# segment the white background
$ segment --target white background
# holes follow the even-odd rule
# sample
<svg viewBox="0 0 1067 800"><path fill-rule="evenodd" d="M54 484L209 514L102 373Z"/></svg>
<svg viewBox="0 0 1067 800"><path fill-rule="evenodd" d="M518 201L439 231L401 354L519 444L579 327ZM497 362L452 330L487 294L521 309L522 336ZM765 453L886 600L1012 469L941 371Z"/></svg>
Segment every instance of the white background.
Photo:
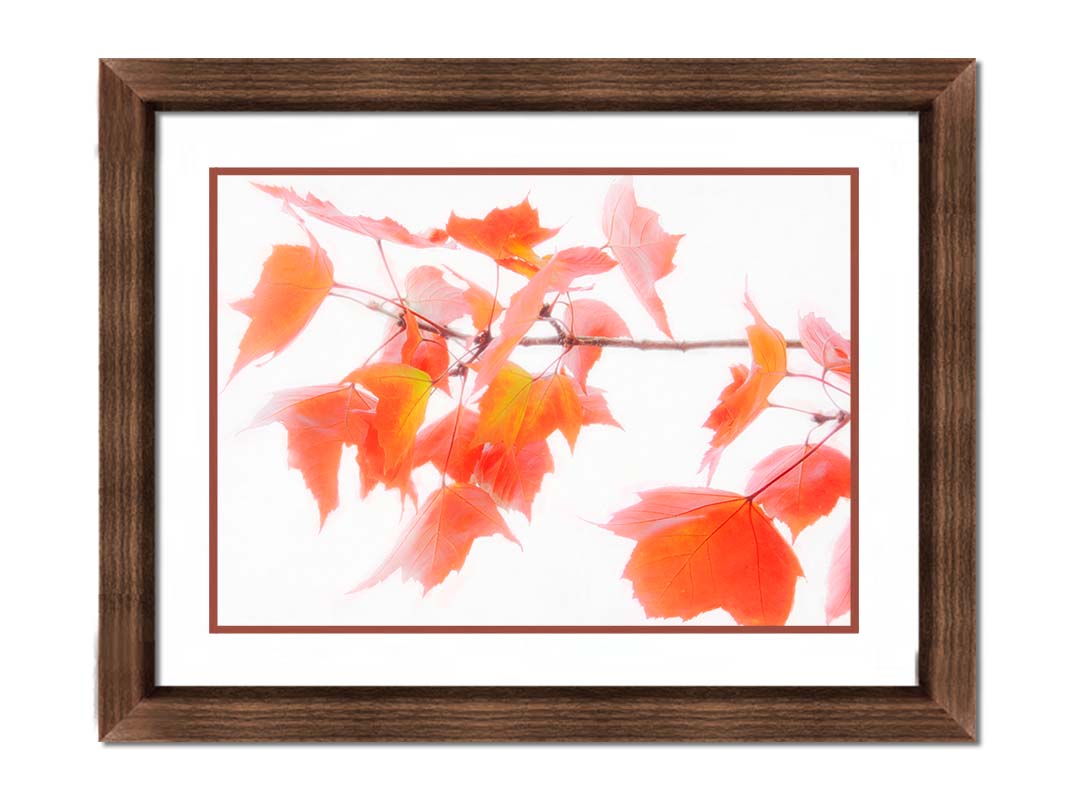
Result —
<svg viewBox="0 0 1067 800"><path fill-rule="evenodd" d="M916 128L914 115L781 115L773 119L749 115L420 116L411 141L412 118L395 115L246 116L173 114L159 120L159 490L157 495L159 579L158 679L165 684L429 684L914 685L917 638L916 455ZM205 628L206 420L205 174L210 165L292 164L310 156L332 166L363 150L370 165L505 163L518 140L536 142L521 154L525 166L596 166L630 162L679 167L713 159L719 166L848 164L861 169L861 359L862 403L860 530L861 626L857 635L659 635L653 648L641 636L544 634L466 635L209 634ZM377 621L443 623L482 604L500 605L474 622L541 622L537 615L587 615L583 622L643 623L626 582L617 580L631 546L572 519L602 519L630 502L641 477L626 469L583 488L581 460L618 445L620 462L629 454L613 430L597 430L598 446L559 456L556 516L546 527L571 539L525 536L530 554L492 547L489 539L473 547L470 568L424 600L396 580L349 599L340 594L358 580L345 570L388 551L391 539L379 520L395 510L395 500L381 494L359 507L368 519L349 523L364 534L344 537L344 525L300 537L299 505L286 502L283 485L265 502L249 484L247 461L259 458L282 469L280 448L241 455L265 441L264 431L236 434L263 402L279 369L299 385L345 374L353 366L320 325L311 325L297 343L267 366L240 374L223 394L220 421L220 621L311 622ZM667 190L693 192L700 182L639 176L649 206L665 211L665 227L687 232L678 260L699 259L687 287L683 265L660 283L679 335L696 337L713 317L717 336L740 332L748 317L739 304L746 271L768 317L794 322L800 306L811 304L847 331L847 181L762 176L729 178L702 200L699 193L672 204ZM695 390L683 399L657 392L663 437L684 443L667 449L639 424L648 409L633 392L610 392L632 435L650 437L641 459L665 483L691 484L707 439L698 429L728 372L728 354L686 353L686 362L716 364L690 380ZM256 277L266 244L247 249L246 232L226 224L219 257L250 270L243 281L236 266L223 270L222 300L243 294ZM749 466L770 449L775 420L765 414L726 456L716 484L741 486ZM798 545L815 584L821 571L818 544L827 545L846 517L844 507L833 521ZM234 226L272 204L238 204L240 180L226 179L219 206ZM344 281L361 263L346 263L353 236L318 225ZM576 204L559 236L567 245L603 235ZM278 527L244 526L249 504L278 503L289 518ZM528 564L563 559L554 549L582 553L573 563L579 572L536 585L548 569ZM431 190L410 206L414 227L426 226L445 214ZM614 295L639 335L656 335L625 288ZM797 612L820 624L818 588L801 583ZM529 601L564 586L577 595L556 612ZM612 353L604 359L604 387L628 384L629 375ZM219 345L232 351L242 320L222 312ZM661 354L655 385L674 381L678 354ZM388 193L370 190L343 205L389 204ZM334 198L343 182L318 180L313 187ZM611 598L597 608L579 598L583 589ZM496 179L518 195L532 188L527 181ZM613 560L616 566L599 582L589 567ZM567 196L578 199L596 185L568 183ZM311 572L318 597L300 591L303 572ZM330 302L339 324L361 320ZM480 264L474 255L454 254L461 269ZM813 403L820 393L788 395L782 400ZM712 314L684 296L706 295ZM585 204L600 208L603 191L591 191ZM431 256L389 249L399 260ZM728 615L712 612L703 621L729 623ZM518 596L510 606L494 595L505 592ZM351 327L351 342L368 336Z"/></svg>
<svg viewBox="0 0 1067 800"><path fill-rule="evenodd" d="M730 377L729 364L751 362L747 348L681 352L607 350L590 375L626 430L596 426L583 429L573 456L560 434L549 438L555 465L534 502L532 522L516 511L503 512L522 548L500 537L477 540L461 570L424 596L420 585L397 574L377 586L348 595L389 554L416 511L410 502L402 518L399 494L377 491L360 503L352 450L341 460L341 505L319 533L317 507L300 474L286 466L286 432L280 424L247 430L272 393L284 388L332 383L358 366L396 326L381 316L343 299L329 299L283 354L226 382L249 319L225 302L249 295L273 243L307 241L294 220L250 181L290 184L349 211L393 216L414 229L447 219L450 209L467 217L519 202L528 193L544 224L563 227L544 252L602 242L601 211L612 176L294 176L221 176L219 186L219 399L219 577L221 625L649 625L622 572L634 544L596 526L652 487L704 485L697 469L710 435L701 425ZM660 212L666 231L686 233L674 258L679 268L659 285L677 339L742 338L751 318L741 304L746 278L762 315L795 339L799 314L815 311L849 336L850 176L639 176L634 178L638 201ZM806 529L795 545L807 578L800 580L789 625L825 625L826 575L834 542L849 518L849 502L841 502L831 515ZM763 415L729 451L715 475L714 487L743 493L751 466L780 446L802 443L813 426L809 417L778 409ZM308 223L334 264L337 280L388 295L393 294L372 240L310 219ZM397 282L420 264L444 264L492 289L494 265L486 256L463 249L420 250L384 244ZM573 296L604 301L622 315L634 337L664 339L618 270L577 283L596 288ZM872 524L872 552L903 551L902 563L915 563L914 504L893 503L896 524ZM897 136L901 174L914 175L917 132L915 117L880 118L883 142ZM773 400L833 414L837 409L815 381L786 379ZM180 318L177 337L194 364L203 338L187 335L207 306L201 301L163 318L162 336ZM553 365L560 348L519 348L511 359L535 376ZM904 334L881 336L915 352L914 314L883 316ZM164 400L179 385L183 402L207 381L205 370L163 383ZM905 585L892 560L871 566L873 590L881 579L903 594ZM202 467L184 456L178 469L195 465L193 482L169 474L185 508L191 487L202 487ZM440 474L429 466L414 475L423 502L438 485ZM430 399L427 422L452 412L456 402L439 392ZM818 375L821 370L801 348L789 353L792 369ZM734 625L730 615L719 609L696 616L688 625ZM894 437L905 463L916 460L894 412ZM899 263L874 258L864 274L882 269L899 286ZM500 295L503 303L526 281L504 271ZM202 217L202 204L172 224L185 235ZM207 293L202 269L175 269L175 274ZM898 403L886 404L893 412L916 393L893 374ZM163 505L163 533L186 538L187 530L168 528L170 502ZM828 444L848 454L850 431L844 430ZM203 584L187 575L172 579L185 587ZM863 184L877 206L875 176ZM833 401L848 406L848 397L835 391ZM914 197L914 180L901 181ZM876 352L871 373L881 370ZM160 131L167 142L169 119Z"/></svg>
<svg viewBox="0 0 1067 800"><path fill-rule="evenodd" d="M498 37L498 3L469 4L464 14L443 3L363 8L338 3L327 25L311 6L297 13L292 3L189 3L146 10L142 2L22 6L8 10L9 48L3 50L7 189L2 198L7 242L2 345L5 365L3 493L7 550L0 585L5 612L5 785L30 796L64 792L84 797L162 797L245 794L265 798L332 796L353 789L371 796L540 797L555 793L634 798L698 792L745 796L890 798L985 793L1035 794L1059 784L1062 642L1048 631L1067 552L1061 524L1040 500L1062 493L1063 430L1047 423L1060 417L1064 380L1041 341L1058 341L1067 282L1062 266L1064 106L1048 102L1059 82L1061 31L1044 2L983 9L972 3L905 2L862 9L850 2L708 7L664 0L649 15L644 4L601 5L545 2L540 15L522 15L528 34ZM101 55L318 55L874 56L980 55L982 258L981 695L980 746L330 747L103 747L97 744L93 702L96 610L96 260L95 59Z"/></svg>

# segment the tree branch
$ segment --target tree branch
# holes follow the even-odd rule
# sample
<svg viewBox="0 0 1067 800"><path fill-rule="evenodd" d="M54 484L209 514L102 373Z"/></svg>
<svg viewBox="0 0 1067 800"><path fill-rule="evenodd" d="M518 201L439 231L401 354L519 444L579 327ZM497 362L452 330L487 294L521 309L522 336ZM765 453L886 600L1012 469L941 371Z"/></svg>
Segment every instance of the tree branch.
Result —
<svg viewBox="0 0 1067 800"><path fill-rule="evenodd" d="M569 337L526 337L518 343L523 346L539 346L560 345L628 348L642 350L673 350L684 351L698 349L749 347L748 339L682 340L659 340L577 336ZM787 347L802 347L801 342L794 340L786 340Z"/></svg>
<svg viewBox="0 0 1067 800"><path fill-rule="evenodd" d="M644 350L684 351L697 349L730 348L745 348L749 346L748 339L678 340L660 340L571 336L562 331L559 335L539 337L528 336L520 340L519 345L524 347L541 346L589 346L605 348L611 347ZM457 330L446 326L439 326L420 321L419 328L432 333L439 333L448 338L467 341L476 334ZM395 320L402 320L404 316L389 309L383 303L363 300L346 295L333 294L352 301ZM557 330L561 329L563 323L551 317L539 318L551 324L558 323ZM803 346L799 340L786 340L787 347L796 348Z"/></svg>

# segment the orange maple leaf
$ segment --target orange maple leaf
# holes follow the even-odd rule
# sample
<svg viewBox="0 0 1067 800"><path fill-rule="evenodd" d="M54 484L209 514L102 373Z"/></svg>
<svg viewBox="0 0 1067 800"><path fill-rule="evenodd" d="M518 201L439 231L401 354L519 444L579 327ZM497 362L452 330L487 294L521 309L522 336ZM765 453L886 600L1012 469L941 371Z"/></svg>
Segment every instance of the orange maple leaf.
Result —
<svg viewBox="0 0 1067 800"><path fill-rule="evenodd" d="M541 488L544 476L554 470L554 462L546 441L535 441L518 448L497 444L486 445L474 474L476 483L488 491L494 500L502 507L518 510L530 520L533 500Z"/></svg>
<svg viewBox="0 0 1067 800"><path fill-rule="evenodd" d="M779 448L755 465L747 485L746 490L768 515L777 518L788 525L795 541L800 532L833 510L839 499L850 497L851 487L850 459L844 453L825 445L798 445Z"/></svg>
<svg viewBox="0 0 1067 800"><path fill-rule="evenodd" d="M401 494L402 500L410 499L417 503L417 492L411 477L412 464L410 460L402 461L387 469L385 461L385 453L380 443L377 431L372 427L365 439L357 450L356 459L359 470L361 499L365 499L379 484L388 489L397 489Z"/></svg>
<svg viewBox="0 0 1067 800"><path fill-rule="evenodd" d="M447 464L447 474L459 482L469 482L482 453L483 444L472 444L480 415L477 410L460 405L456 409L423 428L416 437L414 453L414 466L418 467L431 462L439 472L445 473Z"/></svg>
<svg viewBox="0 0 1067 800"><path fill-rule="evenodd" d="M756 321L746 329L752 355L751 369L739 364L731 367L732 381L720 394L718 403L703 426L716 431L700 469L708 469L709 482L724 448L732 442L768 407L769 396L785 375L787 360L786 342L781 332L769 325L746 293L745 306Z"/></svg>
<svg viewBox="0 0 1067 800"><path fill-rule="evenodd" d="M541 228L538 213L525 198L520 204L505 208L494 208L484 219L462 218L452 213L446 227L447 233L457 242L467 248L487 255L501 266L527 277L534 275L542 265L542 259L533 252L533 247L556 235L561 228Z"/></svg>
<svg viewBox="0 0 1067 800"><path fill-rule="evenodd" d="M723 608L741 625L784 625L792 608L797 578L804 574L794 552L767 516L746 497L718 490L674 487L642 492L640 502L615 514L604 526L616 534L638 540L622 576L632 582L635 595L649 617L690 619L712 609Z"/></svg>
<svg viewBox="0 0 1067 800"><path fill-rule="evenodd" d="M632 178L626 177L612 184L605 199L602 221L602 227L610 247L634 293L652 317L659 329L673 339L663 303L656 290L655 283L670 274L676 267L673 261L679 241L684 236L667 234L660 225L658 214L636 204Z"/></svg>
<svg viewBox="0 0 1067 800"><path fill-rule="evenodd" d="M372 575L351 591L355 592L375 585L400 569L403 580L415 580L422 584L424 594L443 581L448 574L462 568L474 539L499 533L515 543L519 543L505 523L491 497L482 489L472 485L461 483L444 486L430 496L409 525L395 549Z"/></svg>
<svg viewBox="0 0 1067 800"><path fill-rule="evenodd" d="M233 307L251 319L239 345L239 352L230 374L229 381L242 369L257 358L271 353L276 354L288 346L310 321L334 285L333 264L313 236L308 232L309 246L287 245L275 245L270 256L264 263L262 273L251 297L232 303Z"/></svg>

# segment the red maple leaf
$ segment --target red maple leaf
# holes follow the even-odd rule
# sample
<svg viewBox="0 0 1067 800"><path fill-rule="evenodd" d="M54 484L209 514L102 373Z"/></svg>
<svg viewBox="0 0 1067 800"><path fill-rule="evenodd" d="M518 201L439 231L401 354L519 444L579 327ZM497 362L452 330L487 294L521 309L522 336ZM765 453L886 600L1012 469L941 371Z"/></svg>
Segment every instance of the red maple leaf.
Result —
<svg viewBox="0 0 1067 800"><path fill-rule="evenodd" d="M436 387L450 395L451 391L445 375L451 363L451 359L446 340L441 334L431 331L426 331L416 316L410 310L403 313L403 331L399 330L395 324L389 325L385 334L385 341L381 347L377 360L383 363L399 363L409 365L428 374Z"/></svg>
<svg viewBox="0 0 1067 800"><path fill-rule="evenodd" d="M767 514L789 525L794 541L800 532L822 517L830 513L841 498L849 498L851 490L851 467L849 457L827 445L798 445L779 448L763 459L754 467L746 488Z"/></svg>
<svg viewBox="0 0 1067 800"><path fill-rule="evenodd" d="M410 499L417 503L417 492L410 475L412 467L411 460L402 461L392 466L386 467L385 453L380 443L377 431L372 427L362 445L358 448L356 457L360 478L360 498L365 499L379 484L388 489L395 489L399 491L403 500Z"/></svg>
<svg viewBox="0 0 1067 800"><path fill-rule="evenodd" d="M554 470L554 463L546 441L535 441L518 448L497 444L486 445L475 472L475 482L487 490L495 501L502 507L518 510L530 520L533 500L541 488L544 476Z"/></svg>
<svg viewBox="0 0 1067 800"><path fill-rule="evenodd" d="M568 304L564 318L564 322L571 334L577 337L598 337L619 338L631 336L628 326L614 310L605 303L594 299L578 299ZM561 359L561 364L571 371L579 385L585 391L587 375L602 355L603 348L594 346L575 346L568 350Z"/></svg>
<svg viewBox="0 0 1067 800"><path fill-rule="evenodd" d="M622 576L632 582L635 596L649 617L678 617L688 619L712 609L723 608L741 625L784 625L792 608L797 578L804 575L794 552L771 522L748 498L719 490L674 487L642 492L638 503L619 512L604 526L618 535L638 540Z"/></svg>
<svg viewBox="0 0 1067 800"><path fill-rule="evenodd" d="M319 508L321 529L330 513L338 507L338 473L343 446L363 447L371 428L371 421L376 404L375 399L351 386L327 385L296 388L277 392L248 427L257 427L277 421L286 428L288 439L289 466L300 471Z"/></svg>
<svg viewBox="0 0 1067 800"><path fill-rule="evenodd" d="M439 472L445 473L447 464L447 474L458 482L469 482L482 453L483 445L473 443L479 417L477 410L460 405L453 411L424 427L416 437L414 453L414 466L418 467L431 462Z"/></svg>
<svg viewBox="0 0 1067 800"><path fill-rule="evenodd" d="M579 399L582 409L582 426L597 424L611 426L622 429L622 425L614 418L608 406L603 391L597 388L588 386L585 392L579 394Z"/></svg>

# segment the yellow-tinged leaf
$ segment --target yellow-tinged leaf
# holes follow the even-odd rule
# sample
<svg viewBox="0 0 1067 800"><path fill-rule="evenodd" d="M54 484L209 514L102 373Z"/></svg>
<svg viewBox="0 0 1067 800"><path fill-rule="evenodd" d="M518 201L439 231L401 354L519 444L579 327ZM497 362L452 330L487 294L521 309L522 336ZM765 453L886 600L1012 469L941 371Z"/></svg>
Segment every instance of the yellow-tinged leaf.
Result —
<svg viewBox="0 0 1067 800"><path fill-rule="evenodd" d="M573 450L582 422L583 410L572 378L562 374L557 374L535 378L518 366L508 362L498 373L479 402L480 416L473 443L495 443L520 448L535 441L543 441L556 430L560 430Z"/></svg>
<svg viewBox="0 0 1067 800"><path fill-rule="evenodd" d="M557 429L561 432L573 451L582 423L583 409L571 378L561 373L535 379L530 390L526 410L514 445L520 448L531 443L544 440Z"/></svg>
<svg viewBox="0 0 1067 800"><path fill-rule="evenodd" d="M514 444L521 425L532 386L533 378L528 372L514 364L508 363L498 372L479 402L480 415L473 443L496 442L510 446Z"/></svg>
<svg viewBox="0 0 1067 800"><path fill-rule="evenodd" d="M362 385L378 398L373 424L383 451L386 470L391 470L405 462L411 460L416 434L424 419L427 405L433 386L430 376L423 371L407 365L379 363L360 368L349 374L343 381Z"/></svg>

